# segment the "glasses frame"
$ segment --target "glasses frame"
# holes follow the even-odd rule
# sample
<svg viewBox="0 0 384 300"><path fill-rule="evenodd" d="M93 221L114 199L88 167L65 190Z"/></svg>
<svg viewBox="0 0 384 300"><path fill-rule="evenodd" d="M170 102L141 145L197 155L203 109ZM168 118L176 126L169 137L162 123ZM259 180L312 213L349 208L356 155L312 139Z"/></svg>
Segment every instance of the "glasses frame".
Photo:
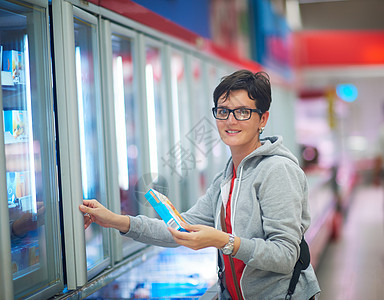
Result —
<svg viewBox="0 0 384 300"><path fill-rule="evenodd" d="M231 113L232 113L235 119L239 121L245 121L250 119L252 115L252 112L254 112L258 113L260 117L263 115L263 112L259 109L244 108L242 107L234 109L231 109L223 107L213 107L212 110L213 115L215 119L222 120L227 120L229 117ZM238 119L236 116L235 111L239 110L241 109L245 109L249 111L250 111L250 113L249 118L245 119ZM222 108L228 110L229 112L227 117L225 118L218 118L217 115L217 110L218 108Z"/></svg>

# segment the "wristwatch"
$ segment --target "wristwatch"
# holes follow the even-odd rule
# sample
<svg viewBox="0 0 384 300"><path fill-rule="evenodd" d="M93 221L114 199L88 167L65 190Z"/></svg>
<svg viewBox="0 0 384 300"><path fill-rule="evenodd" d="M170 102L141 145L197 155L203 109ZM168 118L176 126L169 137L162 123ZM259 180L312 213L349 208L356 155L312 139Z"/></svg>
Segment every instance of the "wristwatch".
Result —
<svg viewBox="0 0 384 300"><path fill-rule="evenodd" d="M233 253L234 247L235 236L232 234L228 234L229 238L229 242L222 248L221 249L223 254L226 255L231 255Z"/></svg>

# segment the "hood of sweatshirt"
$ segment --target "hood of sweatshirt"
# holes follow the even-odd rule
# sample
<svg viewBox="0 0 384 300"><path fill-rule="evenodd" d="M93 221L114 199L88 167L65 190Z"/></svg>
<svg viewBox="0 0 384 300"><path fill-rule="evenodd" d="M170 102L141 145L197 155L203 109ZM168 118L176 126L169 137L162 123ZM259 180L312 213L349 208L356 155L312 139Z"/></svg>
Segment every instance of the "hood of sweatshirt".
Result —
<svg viewBox="0 0 384 300"><path fill-rule="evenodd" d="M260 139L262 145L247 156L241 161L236 171L237 173L237 177L240 177L240 175L244 170L245 174L248 168L253 168L263 159L268 156L277 156L284 157L290 160L299 166L299 163L296 157L292 154L290 150L283 145L283 136L271 136ZM232 177L233 163L231 157L227 163L225 170L225 178Z"/></svg>
<svg viewBox="0 0 384 300"><path fill-rule="evenodd" d="M288 160L290 164L293 164L299 167L298 159L290 152L290 150L283 145L283 138L280 136L273 136L260 139L262 145L247 156L241 161L236 171L236 178L235 178L232 192L231 209L232 213L231 216L232 230L235 235L235 226L234 221L236 214L236 206L238 199L242 181L253 174L255 170L262 161L269 157L276 156ZM230 157L224 170L224 179L221 184L221 200L225 208L226 207L230 190L230 184L233 173L233 161ZM216 216L217 221L219 218L219 210Z"/></svg>

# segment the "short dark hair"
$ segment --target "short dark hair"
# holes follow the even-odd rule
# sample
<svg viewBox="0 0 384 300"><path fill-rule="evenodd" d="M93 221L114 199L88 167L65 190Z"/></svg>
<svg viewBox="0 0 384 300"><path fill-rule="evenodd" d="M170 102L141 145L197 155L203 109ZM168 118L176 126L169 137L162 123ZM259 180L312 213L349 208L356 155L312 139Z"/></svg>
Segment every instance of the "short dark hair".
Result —
<svg viewBox="0 0 384 300"><path fill-rule="evenodd" d="M271 89L269 76L267 73L263 72L252 73L251 71L247 70L240 70L222 78L221 81L214 91L213 96L214 104L217 108L217 104L220 97L225 96L225 99L227 99L231 91L240 90L246 90L249 98L256 101L256 108L260 109L263 113L269 110L272 99L271 94Z"/></svg>

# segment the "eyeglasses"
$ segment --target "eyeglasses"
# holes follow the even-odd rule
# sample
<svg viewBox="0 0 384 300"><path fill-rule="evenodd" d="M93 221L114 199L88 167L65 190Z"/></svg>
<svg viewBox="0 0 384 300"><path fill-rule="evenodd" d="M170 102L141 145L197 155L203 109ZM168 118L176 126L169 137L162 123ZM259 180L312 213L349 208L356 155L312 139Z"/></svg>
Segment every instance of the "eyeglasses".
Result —
<svg viewBox="0 0 384 300"><path fill-rule="evenodd" d="M241 108L234 109L234 110L222 107L215 107L213 108L212 109L213 115L216 119L221 120L227 120L229 117L230 113L234 113L233 114L236 120L241 121L249 120L251 118L252 112L257 112L260 116L264 113L259 109Z"/></svg>

